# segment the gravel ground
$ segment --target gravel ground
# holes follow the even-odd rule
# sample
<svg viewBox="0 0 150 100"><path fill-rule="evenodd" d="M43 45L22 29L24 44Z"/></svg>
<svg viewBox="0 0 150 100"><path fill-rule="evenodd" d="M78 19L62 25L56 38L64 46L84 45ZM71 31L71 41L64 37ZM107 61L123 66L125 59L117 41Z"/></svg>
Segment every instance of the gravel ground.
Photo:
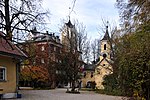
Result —
<svg viewBox="0 0 150 100"><path fill-rule="evenodd" d="M75 94L65 93L66 91L66 89L56 89L52 90L21 90L18 92L22 94L22 98L18 99L9 99L12 100L123 100L122 97L110 96L101 94L97 94L91 91L81 91L81 93L79 94Z"/></svg>

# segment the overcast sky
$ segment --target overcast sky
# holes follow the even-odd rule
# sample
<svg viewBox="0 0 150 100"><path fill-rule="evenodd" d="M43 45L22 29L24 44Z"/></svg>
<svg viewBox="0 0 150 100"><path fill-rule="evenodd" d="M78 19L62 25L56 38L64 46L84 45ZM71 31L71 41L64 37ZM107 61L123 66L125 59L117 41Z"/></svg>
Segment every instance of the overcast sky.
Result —
<svg viewBox="0 0 150 100"><path fill-rule="evenodd" d="M100 26L102 26L102 18L109 21L109 23L112 23L117 25L118 27L119 21L119 17L118 10L119 9L115 8L115 1L117 0L76 0L75 6L74 8L74 12L71 13L71 20L73 24L73 21L77 19L78 21L82 23L86 26L86 30L90 39L90 37L93 39L97 38L104 35L105 34L101 31ZM69 11L69 7L72 7L73 3L73 0L43 0L43 5L44 9L48 9L49 10L51 14L50 23L48 26L50 28L49 31L54 32L59 32L59 28L61 24L63 19L68 20Z"/></svg>

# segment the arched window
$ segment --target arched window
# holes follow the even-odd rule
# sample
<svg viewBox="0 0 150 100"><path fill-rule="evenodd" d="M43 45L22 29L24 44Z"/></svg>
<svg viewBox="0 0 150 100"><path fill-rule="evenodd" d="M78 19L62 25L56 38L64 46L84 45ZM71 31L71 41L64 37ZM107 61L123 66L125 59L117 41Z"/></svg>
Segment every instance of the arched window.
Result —
<svg viewBox="0 0 150 100"><path fill-rule="evenodd" d="M106 44L104 44L104 50L106 50Z"/></svg>

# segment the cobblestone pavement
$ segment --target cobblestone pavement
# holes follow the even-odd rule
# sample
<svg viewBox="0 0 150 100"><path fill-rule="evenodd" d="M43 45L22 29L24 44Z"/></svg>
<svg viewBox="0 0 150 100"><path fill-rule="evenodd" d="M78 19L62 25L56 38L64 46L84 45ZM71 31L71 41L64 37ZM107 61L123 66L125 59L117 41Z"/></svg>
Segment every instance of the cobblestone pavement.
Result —
<svg viewBox="0 0 150 100"><path fill-rule="evenodd" d="M122 97L110 96L101 94L97 94L91 91L90 92L88 91L81 91L81 93L79 94L75 94L65 93L66 91L66 89L56 89L52 90L21 90L18 92L22 94L22 98L18 99L9 99L12 100L122 100Z"/></svg>

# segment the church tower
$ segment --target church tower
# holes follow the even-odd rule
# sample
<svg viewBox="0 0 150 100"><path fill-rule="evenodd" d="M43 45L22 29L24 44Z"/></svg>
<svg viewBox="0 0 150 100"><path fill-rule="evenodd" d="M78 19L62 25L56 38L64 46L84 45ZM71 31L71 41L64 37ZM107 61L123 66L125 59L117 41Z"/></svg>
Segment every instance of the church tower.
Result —
<svg viewBox="0 0 150 100"><path fill-rule="evenodd" d="M95 73L95 77L96 87L99 89L104 89L104 87L102 83L103 83L103 79L105 75L108 75L113 73L113 70L111 64L112 66L111 56L111 52L110 39L108 31L108 26L106 26L106 31L103 38L102 38L100 47L101 47L100 55L100 59L98 63L96 64Z"/></svg>
<svg viewBox="0 0 150 100"><path fill-rule="evenodd" d="M62 30L61 35L62 39L62 43L67 51L68 50L70 49L70 46L73 46L73 49L75 49L74 46L75 48L77 44L76 43L76 38L77 30L75 29L75 25L72 25L71 20L70 22L70 18L67 24L66 22Z"/></svg>
<svg viewBox="0 0 150 100"><path fill-rule="evenodd" d="M110 60L111 56L111 52L110 39L108 31L108 26L106 26L106 31L104 36L101 41L101 44L100 49L101 47L100 56L100 60L105 59Z"/></svg>

